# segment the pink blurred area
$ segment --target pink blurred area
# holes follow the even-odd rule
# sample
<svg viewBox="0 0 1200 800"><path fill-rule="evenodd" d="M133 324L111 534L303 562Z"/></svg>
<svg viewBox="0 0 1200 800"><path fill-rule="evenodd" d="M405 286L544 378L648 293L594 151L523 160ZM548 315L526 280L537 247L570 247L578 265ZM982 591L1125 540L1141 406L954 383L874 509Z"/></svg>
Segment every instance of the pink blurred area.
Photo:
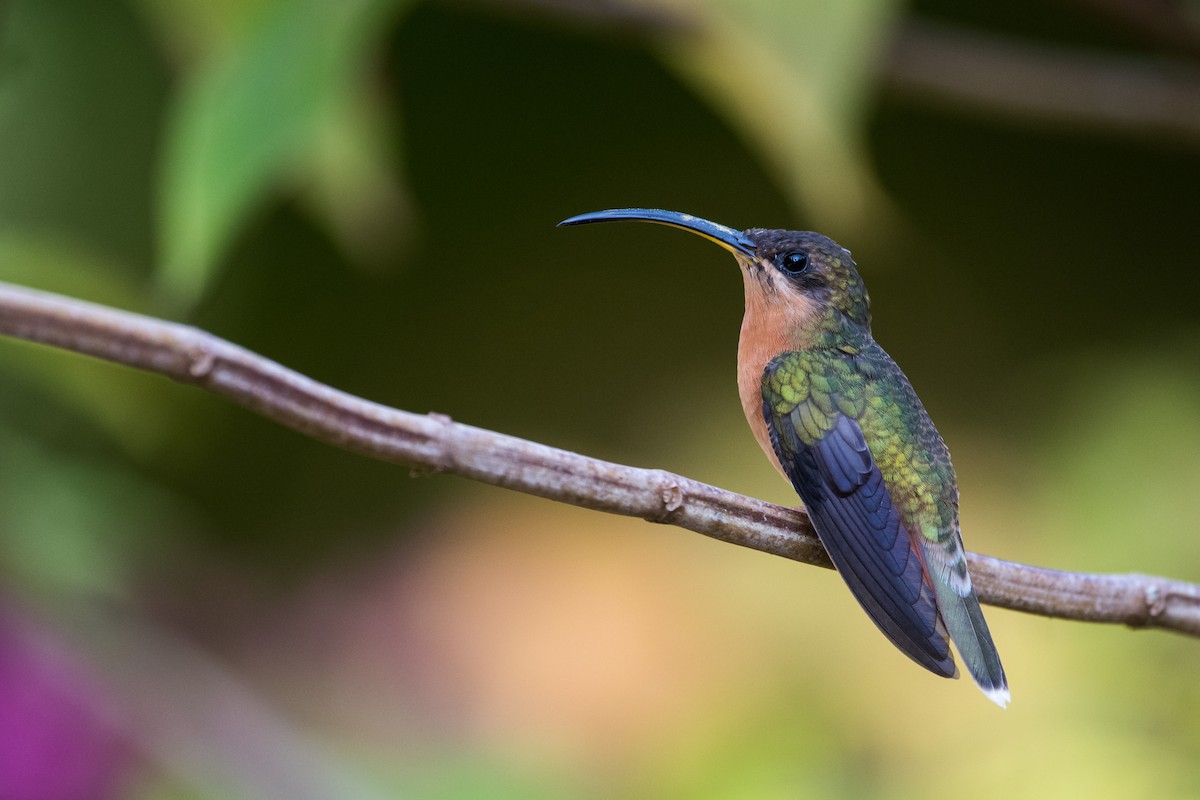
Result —
<svg viewBox="0 0 1200 800"><path fill-rule="evenodd" d="M56 637L0 599L0 800L102 800L119 796L132 767L131 755L115 723L115 712L102 689L79 660Z"/></svg>

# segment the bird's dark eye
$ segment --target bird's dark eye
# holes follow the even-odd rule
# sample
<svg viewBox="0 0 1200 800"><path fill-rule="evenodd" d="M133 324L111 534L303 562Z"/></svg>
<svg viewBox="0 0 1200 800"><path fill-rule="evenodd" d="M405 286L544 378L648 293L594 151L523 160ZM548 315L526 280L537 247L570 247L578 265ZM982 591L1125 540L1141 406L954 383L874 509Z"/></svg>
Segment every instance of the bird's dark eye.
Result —
<svg viewBox="0 0 1200 800"><path fill-rule="evenodd" d="M792 251L780 255L777 259L777 263L780 269L787 274L792 276L799 275L807 271L810 265L810 260L808 254L802 251Z"/></svg>

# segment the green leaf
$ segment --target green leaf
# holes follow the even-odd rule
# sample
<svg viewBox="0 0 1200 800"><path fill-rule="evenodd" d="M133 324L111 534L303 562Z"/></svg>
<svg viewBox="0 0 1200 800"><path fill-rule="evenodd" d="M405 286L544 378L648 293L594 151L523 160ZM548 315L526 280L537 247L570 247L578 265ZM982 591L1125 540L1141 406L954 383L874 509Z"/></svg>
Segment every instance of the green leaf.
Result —
<svg viewBox="0 0 1200 800"><path fill-rule="evenodd" d="M760 151L795 204L831 228L858 227L888 207L875 180L865 154L862 120L872 85L874 64L899 5L893 0L736 0L695 0L701 32L668 45L667 60L702 93L708 96Z"/></svg>
<svg viewBox="0 0 1200 800"><path fill-rule="evenodd" d="M328 116L318 135L312 151L311 170L304 188L303 201L351 261L362 267L378 270L395 263L395 254L407 244L406 234L411 227L413 208L400 178L400 170L393 157L400 134L391 123L393 115L381 100L380 93L362 91L344 97L339 110Z"/></svg>
<svg viewBox="0 0 1200 800"><path fill-rule="evenodd" d="M163 272L160 278L169 292L185 301L193 301L203 292L226 248L248 215L290 171L313 140L328 114L335 113L344 95L354 90L356 77L367 54L370 35L381 29L381 13L399 6L401 0L277 0L262 11L258 18L239 28L230 42L192 75L170 120L165 156L161 204Z"/></svg>

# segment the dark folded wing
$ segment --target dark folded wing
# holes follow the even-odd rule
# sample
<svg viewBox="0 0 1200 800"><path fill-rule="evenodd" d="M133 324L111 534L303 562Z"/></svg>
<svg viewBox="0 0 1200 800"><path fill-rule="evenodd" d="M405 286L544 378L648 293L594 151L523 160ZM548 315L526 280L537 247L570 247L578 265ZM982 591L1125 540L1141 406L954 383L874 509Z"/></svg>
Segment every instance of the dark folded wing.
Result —
<svg viewBox="0 0 1200 800"><path fill-rule="evenodd" d="M801 499L825 548L857 600L884 634L913 660L939 675L954 676L956 669L938 613L933 590L924 577L923 562L900 517L857 421L841 413L824 413L812 406L811 397L793 405L768 395L772 381L764 380L764 415L775 452Z"/></svg>

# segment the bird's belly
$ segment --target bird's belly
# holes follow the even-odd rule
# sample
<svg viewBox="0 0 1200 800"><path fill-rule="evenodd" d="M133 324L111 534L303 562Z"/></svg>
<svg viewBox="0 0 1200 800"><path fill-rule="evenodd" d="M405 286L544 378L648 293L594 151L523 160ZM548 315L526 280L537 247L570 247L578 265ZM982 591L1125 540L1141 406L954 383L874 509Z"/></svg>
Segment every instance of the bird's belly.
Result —
<svg viewBox="0 0 1200 800"><path fill-rule="evenodd" d="M774 467L790 485L790 480L782 467L774 449L763 412L762 377L770 360L785 349L781 342L773 341L757 335L749 335L745 324L739 341L738 362L738 389L745 417L756 440Z"/></svg>

